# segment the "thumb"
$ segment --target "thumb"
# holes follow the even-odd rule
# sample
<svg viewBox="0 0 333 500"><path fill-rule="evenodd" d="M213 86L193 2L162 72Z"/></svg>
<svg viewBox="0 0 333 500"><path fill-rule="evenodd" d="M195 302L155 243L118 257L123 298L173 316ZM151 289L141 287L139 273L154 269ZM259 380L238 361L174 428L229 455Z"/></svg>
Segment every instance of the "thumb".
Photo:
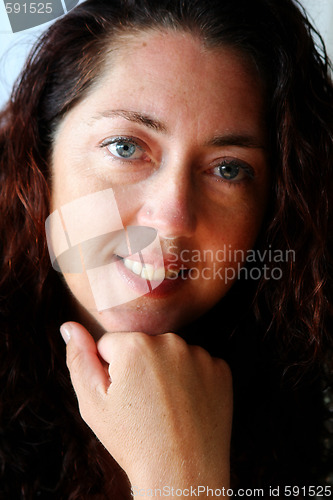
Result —
<svg viewBox="0 0 333 500"><path fill-rule="evenodd" d="M67 364L70 374L72 382L80 404L93 396L101 396L105 395L110 384L110 380L98 356L96 344L92 337L84 327L78 323L73 322L69 322L62 325L60 329L62 335L67 345Z"/></svg>

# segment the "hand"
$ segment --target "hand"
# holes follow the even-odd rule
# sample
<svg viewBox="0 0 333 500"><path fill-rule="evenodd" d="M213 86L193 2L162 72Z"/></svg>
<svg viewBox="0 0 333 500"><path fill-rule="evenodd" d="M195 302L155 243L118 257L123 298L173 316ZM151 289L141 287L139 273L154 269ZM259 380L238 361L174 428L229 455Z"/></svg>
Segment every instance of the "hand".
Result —
<svg viewBox="0 0 333 500"><path fill-rule="evenodd" d="M67 361L73 385L78 398L81 415L117 462L126 472L133 487L140 489L162 488L167 485L182 489L202 485L212 488L229 487L229 454L232 413L232 384L230 371L226 363L219 359L213 358L202 348L188 345L178 336L171 333L155 336L135 332L107 333L99 341L97 345L87 331L79 324L69 322L71 337L67 347Z"/></svg>

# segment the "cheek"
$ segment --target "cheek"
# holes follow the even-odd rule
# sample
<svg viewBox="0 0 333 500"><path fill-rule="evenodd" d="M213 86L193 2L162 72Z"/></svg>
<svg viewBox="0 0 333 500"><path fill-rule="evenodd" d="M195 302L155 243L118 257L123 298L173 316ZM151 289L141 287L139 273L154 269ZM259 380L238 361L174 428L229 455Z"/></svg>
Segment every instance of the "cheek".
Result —
<svg viewBox="0 0 333 500"><path fill-rule="evenodd" d="M61 207L75 200L93 193L99 192L104 190L109 186L92 176L86 176L71 174L65 171L61 175L60 171L53 177L52 190L52 211Z"/></svg>
<svg viewBox="0 0 333 500"><path fill-rule="evenodd" d="M248 249L253 246L259 233L264 216L267 202L266 197L266 189L261 192L252 196L234 201L216 212L215 216L209 218L209 222L205 226L207 231L207 241L211 240L213 248L219 247L222 245L227 245L235 249ZM212 235L209 239L208 234Z"/></svg>
<svg viewBox="0 0 333 500"><path fill-rule="evenodd" d="M246 250L252 248L255 243L257 237L261 226L264 211L251 209L249 209L243 212L241 211L228 219L230 220L224 222L224 231L226 242L229 242L230 247L236 250L241 249Z"/></svg>
<svg viewBox="0 0 333 500"><path fill-rule="evenodd" d="M96 307L94 298L91 289L88 278L86 273L77 274L73 274L65 273L63 276L68 287L71 292L77 301L85 308L90 311L96 311Z"/></svg>
<svg viewBox="0 0 333 500"><path fill-rule="evenodd" d="M247 257L247 252L253 248L261 228L267 201L267 184L263 184L258 190L246 193L242 196L237 195L233 202L225 205L222 209L216 210L214 217L207 217L203 225L199 244L202 251L206 252L205 265L211 269L205 273L212 279L206 281L206 292L219 299L228 291L237 278L240 267Z"/></svg>
<svg viewBox="0 0 333 500"><path fill-rule="evenodd" d="M52 210L58 209L62 206L74 200L92 193L104 190L108 187L108 183L98 177L94 168L94 161L87 155L82 158L81 152L73 151L66 143L64 146L60 140L53 152L52 173Z"/></svg>

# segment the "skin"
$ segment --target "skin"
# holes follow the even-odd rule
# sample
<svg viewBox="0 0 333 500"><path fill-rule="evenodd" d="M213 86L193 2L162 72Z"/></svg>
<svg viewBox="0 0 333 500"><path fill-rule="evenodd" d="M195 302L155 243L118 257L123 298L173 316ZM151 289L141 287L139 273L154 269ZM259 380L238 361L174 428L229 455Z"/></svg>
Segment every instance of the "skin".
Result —
<svg viewBox="0 0 333 500"><path fill-rule="evenodd" d="M150 226L158 230L164 254L169 253L171 242L179 251L213 249L213 254L225 245L246 251L254 245L265 211L269 180L265 142L263 90L255 70L237 54L227 48L216 50L206 49L199 40L188 34L164 32L128 36L112 56L112 63L88 97L70 111L57 130L53 158L53 210L80 196L111 187L114 191L124 225ZM157 334L175 331L190 319L205 312L226 294L231 284L215 279L186 280L183 285L160 297L145 296L117 307L101 312L91 309L87 285L79 275L64 275L79 308L80 321L89 327L92 337L82 325L72 322L62 325L62 335L67 344L67 361L82 416L126 473L133 488L161 488L167 484L181 489L204 484L211 488L229 487L229 462L232 410L232 380L229 368L223 361L212 357L200 347L187 345L176 333ZM135 137L140 145L138 158L127 162L112 157L112 150L100 146L106 139L119 136ZM251 167L254 178L249 178L240 168L241 175L234 183L221 179L218 166L224 158L232 158ZM144 114L160 125L154 128L104 111L121 109ZM214 265L222 265L213 259L196 265L199 271L208 266L208 276L212 276ZM226 262L231 268L236 262Z"/></svg>
<svg viewBox="0 0 333 500"><path fill-rule="evenodd" d="M185 267L196 268L198 279L186 279L181 286L159 298L149 294L111 309L98 312L94 306L86 276L65 274L65 278L79 306L81 318L91 322L93 331L143 331L152 335L175 330L210 309L231 288L232 282L214 278L214 270L225 267L236 268L238 259L220 263L215 257L223 247L246 251L252 248L260 228L266 205L269 178L268 174L262 86L254 69L237 54L226 48L217 50L205 49L199 41L188 34L172 33L145 33L132 39L128 37L114 54L98 84L88 96L68 113L56 132L53 156L53 211L79 197L109 188L113 189L121 217L124 225L148 226L157 229L164 255L183 255L187 250ZM101 147L104 141L117 136L134 138L138 142L137 157L130 161L116 158L108 147ZM225 181L218 172L218 165L228 157L250 167L254 176L252 180L241 167L239 176L232 182ZM143 114L158 123L159 130L112 113L109 110L122 110ZM201 262L187 262L195 250L203 256L208 249L213 257Z"/></svg>

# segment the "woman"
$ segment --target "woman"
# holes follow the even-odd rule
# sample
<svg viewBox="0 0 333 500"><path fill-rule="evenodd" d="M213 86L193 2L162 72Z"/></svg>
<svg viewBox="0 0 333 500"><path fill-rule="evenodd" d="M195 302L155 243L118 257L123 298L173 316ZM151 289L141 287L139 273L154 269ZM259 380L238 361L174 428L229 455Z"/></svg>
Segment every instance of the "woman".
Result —
<svg viewBox="0 0 333 500"><path fill-rule="evenodd" d="M2 117L1 148L1 340L1 493L8 498L127 498L152 494L166 486L178 488L178 497L201 485L215 490L262 488L262 496L293 497L328 496L327 475L332 470L324 425L323 389L328 390L331 367L331 225L332 89L326 52L315 48L309 23L292 0L216 1L114 1L88 0L52 26L32 53ZM81 419L66 366L64 346L57 331L62 323L62 334L67 344L67 361L82 416L94 432ZM107 278L105 268L114 265Z"/></svg>

